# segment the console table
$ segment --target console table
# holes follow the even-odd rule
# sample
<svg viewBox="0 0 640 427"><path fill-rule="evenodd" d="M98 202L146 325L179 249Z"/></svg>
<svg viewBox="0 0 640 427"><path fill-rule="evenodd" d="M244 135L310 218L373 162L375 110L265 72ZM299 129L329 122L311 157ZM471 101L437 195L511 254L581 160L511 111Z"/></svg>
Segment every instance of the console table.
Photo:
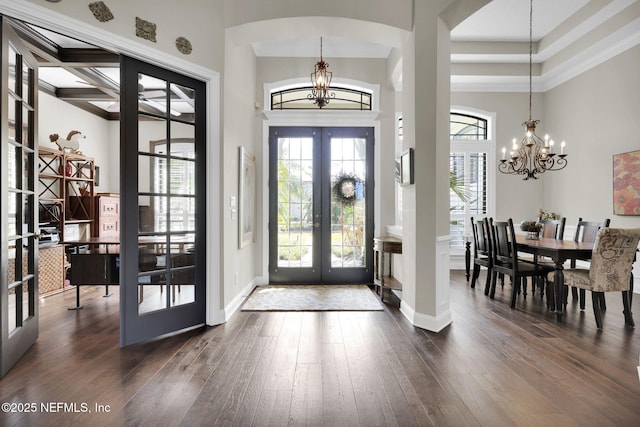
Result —
<svg viewBox="0 0 640 427"><path fill-rule="evenodd" d="M374 256L374 283L382 301L384 301L384 289L402 290L402 285L393 275L393 265L392 254L402 254L402 240L394 237L386 236L374 238L373 250Z"/></svg>

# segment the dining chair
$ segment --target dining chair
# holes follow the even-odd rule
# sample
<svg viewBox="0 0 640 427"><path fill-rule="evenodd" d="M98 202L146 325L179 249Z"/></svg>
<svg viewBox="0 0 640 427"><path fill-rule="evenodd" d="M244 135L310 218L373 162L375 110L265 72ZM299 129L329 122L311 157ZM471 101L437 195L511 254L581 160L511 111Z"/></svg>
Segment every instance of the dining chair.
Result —
<svg viewBox="0 0 640 427"><path fill-rule="evenodd" d="M537 221L542 224L542 238L549 238L561 240L564 238L564 232L566 221L566 217L562 217L559 219L543 219L541 218Z"/></svg>
<svg viewBox="0 0 640 427"><path fill-rule="evenodd" d="M479 276L481 266L487 267L487 276L485 286L485 294L487 294L490 285L491 269L492 265L491 244L489 229L489 223L487 218L480 220L475 220L471 216L471 222L474 242L473 265L473 271L472 275L471 288L475 288L476 282Z"/></svg>
<svg viewBox="0 0 640 427"><path fill-rule="evenodd" d="M597 328L602 330L602 323L600 301L599 295L608 292L618 291L622 293L625 322L626 327L635 327L631 311L631 305L633 290L633 280L632 269L640 237L640 228L633 229L607 228L602 227L598 232L594 245L589 269L570 269L564 270L565 284L590 291L592 295L592 302Z"/></svg>
<svg viewBox="0 0 640 427"><path fill-rule="evenodd" d="M510 218L506 221L494 221L490 218L490 228L491 232L493 260L491 288L489 294L490 298L494 298L497 279L498 274L508 275L511 279L512 287L510 303L511 308L515 307L516 298L524 280L529 277L540 277L546 279L547 275L555 269L550 266L523 261L518 258L514 227L512 219Z"/></svg>
<svg viewBox="0 0 640 427"><path fill-rule="evenodd" d="M594 243L599 229L605 227L609 227L610 223L610 219L608 218L601 222L595 221L585 221L579 216L577 223L574 239L575 242L587 242ZM579 299L579 302L581 311L585 309L585 290L580 288L578 294L578 288L573 287L571 288L573 299ZM602 294L602 299L600 305L600 309L606 309L606 304L604 294ZM571 268L576 268L576 259L571 259Z"/></svg>
<svg viewBox="0 0 640 427"><path fill-rule="evenodd" d="M562 217L559 219L545 219L539 218L538 222L543 226L541 233L543 238L549 238L559 240L564 240L564 234L566 221L566 217ZM540 297L543 298L545 291L545 287L548 282L540 280L536 283L536 281L532 279L532 293L535 294L537 284L540 288ZM545 257L533 256L533 262L537 264L543 264L552 267L555 265L553 261ZM524 288L524 292L526 296L527 285L525 281ZM549 285L548 290L552 289Z"/></svg>

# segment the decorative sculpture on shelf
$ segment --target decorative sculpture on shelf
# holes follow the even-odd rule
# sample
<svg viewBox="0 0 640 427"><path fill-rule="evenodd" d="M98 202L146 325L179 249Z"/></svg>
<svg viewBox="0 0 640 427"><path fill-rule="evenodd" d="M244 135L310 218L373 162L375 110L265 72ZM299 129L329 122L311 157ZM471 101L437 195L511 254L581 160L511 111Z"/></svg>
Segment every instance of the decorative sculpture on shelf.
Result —
<svg viewBox="0 0 640 427"><path fill-rule="evenodd" d="M81 132L76 130L71 130L66 139L60 138L58 134L51 134L49 137L51 142L55 143L59 148L59 150L63 151L67 150L69 151L79 153L79 140L86 138Z"/></svg>

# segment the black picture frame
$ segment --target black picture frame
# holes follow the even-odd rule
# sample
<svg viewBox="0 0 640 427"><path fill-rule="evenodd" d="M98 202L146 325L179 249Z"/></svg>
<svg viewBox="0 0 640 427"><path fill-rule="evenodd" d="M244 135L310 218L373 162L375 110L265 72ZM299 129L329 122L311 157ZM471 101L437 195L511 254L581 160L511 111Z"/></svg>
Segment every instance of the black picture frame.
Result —
<svg viewBox="0 0 640 427"><path fill-rule="evenodd" d="M414 184L414 152L413 148L409 148L402 153L400 159L400 182L402 186L410 185Z"/></svg>

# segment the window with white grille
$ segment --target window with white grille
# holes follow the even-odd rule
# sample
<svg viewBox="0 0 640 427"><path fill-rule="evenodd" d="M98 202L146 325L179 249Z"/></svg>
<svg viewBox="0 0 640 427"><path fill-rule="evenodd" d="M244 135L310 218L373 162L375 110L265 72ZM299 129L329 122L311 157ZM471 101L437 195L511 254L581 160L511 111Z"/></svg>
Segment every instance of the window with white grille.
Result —
<svg viewBox="0 0 640 427"><path fill-rule="evenodd" d="M460 250L464 249L465 243L470 237L470 217L481 218L492 214L490 195L494 193L494 174L490 173L495 162L495 143L489 139L488 130L488 119L472 115L452 112L450 116L450 221L450 246L452 254Z"/></svg>

